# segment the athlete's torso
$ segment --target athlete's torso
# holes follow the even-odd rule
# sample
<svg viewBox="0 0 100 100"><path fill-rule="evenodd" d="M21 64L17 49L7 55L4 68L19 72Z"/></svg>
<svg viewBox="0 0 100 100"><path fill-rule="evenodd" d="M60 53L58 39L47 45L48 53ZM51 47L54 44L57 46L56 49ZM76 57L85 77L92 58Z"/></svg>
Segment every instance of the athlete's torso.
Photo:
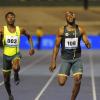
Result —
<svg viewBox="0 0 100 100"><path fill-rule="evenodd" d="M7 26L4 26L4 30L3 39L3 43L4 47L3 54L8 56L12 56L18 53L19 51L20 35L20 30L19 26L16 26L15 32L11 32L9 31Z"/></svg>
<svg viewBox="0 0 100 100"><path fill-rule="evenodd" d="M68 31L65 25L64 28L64 32L62 36L61 45L62 49L61 50L61 57L67 60L78 58L81 56L81 51L80 42L82 35L79 30L78 26L76 26L76 30L74 31Z"/></svg>

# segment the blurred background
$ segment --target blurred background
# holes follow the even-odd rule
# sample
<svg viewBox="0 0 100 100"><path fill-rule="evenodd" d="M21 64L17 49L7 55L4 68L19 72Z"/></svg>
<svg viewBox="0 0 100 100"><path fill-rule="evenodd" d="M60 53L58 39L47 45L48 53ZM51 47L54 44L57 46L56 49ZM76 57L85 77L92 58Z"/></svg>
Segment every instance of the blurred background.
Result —
<svg viewBox="0 0 100 100"><path fill-rule="evenodd" d="M16 15L16 25L18 25L27 29L33 37L34 47L36 50L36 52L34 56L30 57L27 52L30 46L27 40L28 39L23 36L21 38L21 42L20 46L22 55L23 55L22 64L22 69L20 73L22 82L18 87L15 87L12 81L12 87L15 98L15 100L62 100L69 100L71 99L66 99L66 97L70 98L71 92L72 79L70 78L68 83L67 85L69 86L62 87L64 88L59 87L54 77L52 80L52 82L48 82L51 84L45 88L45 92L42 91L42 92L41 96L37 99L36 98L40 92L49 80L52 75L53 74L49 72L48 68L50 64L50 60L55 41L56 34L58 30L58 28L65 25L66 23L64 16L64 12L67 11L72 11L76 13L77 23L77 24L82 25L85 29L89 39L93 47L89 50L87 50L83 42L81 40L82 51L83 49L82 55L84 67L84 75L81 92L80 93L77 100L100 100L100 69L100 63L99 65L100 59L100 0L0 0L0 25L5 25L5 17L4 19L5 14L9 11L13 11ZM0 100L7 100L7 94L5 97L5 92L6 92L3 85L2 71L0 70L1 71L0 82ZM57 60L57 66L60 66L60 53ZM1 68L2 66L2 60L1 61ZM2 59L2 56L0 56L1 58Z"/></svg>
<svg viewBox="0 0 100 100"><path fill-rule="evenodd" d="M64 16L64 11L69 10L73 11L75 12L77 17L78 23L84 26L85 27L88 34L99 34L100 30L99 31L100 23L100 7L99 9L100 4L100 0L0 0L0 19L0 23L3 24L4 24L5 20L4 21L4 16L7 11L13 11L15 12L17 17L17 21L16 22L22 26L24 26L28 28L32 35L33 34L34 34L37 26L43 26L45 35L46 34L55 34L59 26L66 24Z"/></svg>
<svg viewBox="0 0 100 100"><path fill-rule="evenodd" d="M16 13L16 25L20 25L20 26L24 27L29 30L30 34L40 37L44 35L55 35L57 32L59 27L64 26L66 23L64 16L64 12L68 10L72 11L76 13L77 22L78 24L83 26L85 29L87 33L87 34L92 35L100 35L100 0L0 0L0 23L1 25L5 25L5 21L4 16L8 11L12 11ZM34 42L35 48L38 48L38 40L36 37L32 37L34 38ZM42 33L37 33L38 26L42 28ZM53 48L53 44L53 43L48 40L52 46L52 47L49 48ZM42 44L40 45L41 49L43 46L41 46ZM41 36L38 35L41 34Z"/></svg>

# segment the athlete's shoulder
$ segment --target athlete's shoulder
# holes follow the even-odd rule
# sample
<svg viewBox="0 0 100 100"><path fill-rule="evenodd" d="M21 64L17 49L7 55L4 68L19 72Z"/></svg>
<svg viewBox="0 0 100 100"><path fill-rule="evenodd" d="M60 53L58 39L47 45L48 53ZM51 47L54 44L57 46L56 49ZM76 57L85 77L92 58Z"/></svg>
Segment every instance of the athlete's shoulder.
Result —
<svg viewBox="0 0 100 100"><path fill-rule="evenodd" d="M20 26L20 30L23 31L27 30L26 29L25 27Z"/></svg>
<svg viewBox="0 0 100 100"><path fill-rule="evenodd" d="M0 26L0 33L3 34L4 32L4 26Z"/></svg>
<svg viewBox="0 0 100 100"><path fill-rule="evenodd" d="M17 25L15 26L17 30L18 28L20 31L21 27Z"/></svg>
<svg viewBox="0 0 100 100"><path fill-rule="evenodd" d="M21 27L20 30L20 34L23 35L28 35L29 37L30 33L25 27Z"/></svg>
<svg viewBox="0 0 100 100"><path fill-rule="evenodd" d="M64 26L60 26L62 27L59 27L58 31L58 35L62 35L64 32Z"/></svg>
<svg viewBox="0 0 100 100"><path fill-rule="evenodd" d="M15 26L19 28L20 32L21 33L25 32L25 28L21 26Z"/></svg>
<svg viewBox="0 0 100 100"><path fill-rule="evenodd" d="M78 25L79 30L83 35L85 32L85 30L83 26L82 25Z"/></svg>
<svg viewBox="0 0 100 100"><path fill-rule="evenodd" d="M85 28L81 25L77 25L79 29L79 30L83 30Z"/></svg>

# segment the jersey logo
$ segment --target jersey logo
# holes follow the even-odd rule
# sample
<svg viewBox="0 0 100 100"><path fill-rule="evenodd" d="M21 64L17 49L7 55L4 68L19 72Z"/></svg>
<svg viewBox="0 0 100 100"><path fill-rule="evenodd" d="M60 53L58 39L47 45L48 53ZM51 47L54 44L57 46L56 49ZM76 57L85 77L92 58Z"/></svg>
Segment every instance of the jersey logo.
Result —
<svg viewBox="0 0 100 100"><path fill-rule="evenodd" d="M65 36L69 36L69 33L65 33Z"/></svg>

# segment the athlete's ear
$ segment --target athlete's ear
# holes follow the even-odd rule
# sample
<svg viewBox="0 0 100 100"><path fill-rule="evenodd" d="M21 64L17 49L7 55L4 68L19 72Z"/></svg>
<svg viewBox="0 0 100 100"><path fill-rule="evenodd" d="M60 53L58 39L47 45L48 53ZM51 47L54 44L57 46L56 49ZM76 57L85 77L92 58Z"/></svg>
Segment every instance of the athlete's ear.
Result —
<svg viewBox="0 0 100 100"><path fill-rule="evenodd" d="M66 18L69 11L65 11L64 14L65 18Z"/></svg>
<svg viewBox="0 0 100 100"><path fill-rule="evenodd" d="M73 14L73 18L77 19L76 18L76 16L74 12Z"/></svg>

